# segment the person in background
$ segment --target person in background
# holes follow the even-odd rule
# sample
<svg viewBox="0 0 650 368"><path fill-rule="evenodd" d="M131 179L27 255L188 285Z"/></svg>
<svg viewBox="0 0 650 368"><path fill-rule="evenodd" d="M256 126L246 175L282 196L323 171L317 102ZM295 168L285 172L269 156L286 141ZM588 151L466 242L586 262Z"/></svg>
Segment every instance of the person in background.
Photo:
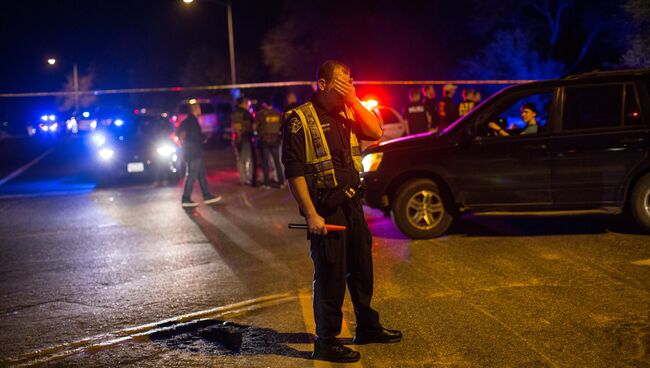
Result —
<svg viewBox="0 0 650 368"><path fill-rule="evenodd" d="M241 97L236 100L236 107L231 115L232 143L235 154L236 162L240 177L240 183L256 186L257 157L253 143L254 134L253 123L253 116L250 112L250 99ZM249 180L247 167L249 163L252 168L251 178Z"/></svg>
<svg viewBox="0 0 650 368"><path fill-rule="evenodd" d="M439 103L440 128L443 129L445 128L455 121L458 117L458 108L453 101L453 99L457 89L457 86L450 84L446 84L443 88L443 99Z"/></svg>
<svg viewBox="0 0 650 368"><path fill-rule="evenodd" d="M275 175L277 181L276 186L284 186L284 179L279 156L279 152L281 137L282 115L277 111L267 102L262 102L262 109L257 112L255 119L256 136L260 147L264 182L262 187L267 188L271 185L270 180L270 174L269 159L273 160Z"/></svg>
<svg viewBox="0 0 650 368"><path fill-rule="evenodd" d="M422 92L424 96L423 104L424 104L430 131L437 131L440 124L440 118L439 116L435 90L433 85L426 85L422 87Z"/></svg>
<svg viewBox="0 0 650 368"><path fill-rule="evenodd" d="M429 124L425 110L425 106L422 101L421 98L420 90L416 88L409 90L409 104L403 108L403 116L407 119L409 132L410 135L422 133L429 131Z"/></svg>
<svg viewBox="0 0 650 368"><path fill-rule="evenodd" d="M475 99L475 93L477 92L472 89L464 89L462 92L463 101L458 105L458 116L461 117L468 113L474 108L476 104Z"/></svg>
<svg viewBox="0 0 650 368"><path fill-rule="evenodd" d="M191 200L191 196L194 184L197 179L206 205L221 201L222 197L213 195L209 192L205 166L203 159L203 150L202 145L206 139L202 132L196 115L198 112L197 104L190 105L190 108L187 118L180 123L175 133L182 145L183 158L186 165L186 173L184 187L182 197L182 207L187 208L191 208L199 205Z"/></svg>

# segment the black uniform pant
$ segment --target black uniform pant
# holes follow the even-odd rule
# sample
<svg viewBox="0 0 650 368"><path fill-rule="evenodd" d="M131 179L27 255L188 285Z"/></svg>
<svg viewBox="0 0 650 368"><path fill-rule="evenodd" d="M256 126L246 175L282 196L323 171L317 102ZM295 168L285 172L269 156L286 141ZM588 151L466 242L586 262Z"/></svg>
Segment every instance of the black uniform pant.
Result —
<svg viewBox="0 0 650 368"><path fill-rule="evenodd" d="M311 235L311 255L314 265L314 282L313 305L316 327L316 335L323 340L333 338L340 334L342 323L342 306L347 285L355 311L357 327L355 332L368 332L381 329L378 313L370 306L373 290L373 272L371 248L372 242L371 235L364 217L361 205L357 203L347 202L324 214L317 208L320 215L324 217L326 224L347 225L347 231L330 232L324 236Z"/></svg>

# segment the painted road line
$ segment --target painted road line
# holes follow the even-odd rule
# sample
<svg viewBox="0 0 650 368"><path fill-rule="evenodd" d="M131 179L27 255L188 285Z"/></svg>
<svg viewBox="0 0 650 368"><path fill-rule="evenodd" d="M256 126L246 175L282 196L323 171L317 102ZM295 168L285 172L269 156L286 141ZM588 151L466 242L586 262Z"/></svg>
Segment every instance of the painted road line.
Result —
<svg viewBox="0 0 650 368"><path fill-rule="evenodd" d="M650 259L642 259L644 260L639 260L631 262L632 264L640 266L650 266Z"/></svg>
<svg viewBox="0 0 650 368"><path fill-rule="evenodd" d="M4 185L7 182L20 175L30 168L35 165L41 160L54 151L54 148L50 148L42 154L30 162L16 170L2 179L0 179L0 186Z"/></svg>
<svg viewBox="0 0 650 368"><path fill-rule="evenodd" d="M315 325L312 304L312 295L310 289L303 289L299 291L298 299L300 304L306 330L309 334L315 331ZM313 360L313 367L320 368L339 367L340 363L335 363L317 360ZM352 338L347 324L344 317L342 328L341 338ZM361 361L354 363L345 364L346 367L363 368Z"/></svg>
<svg viewBox="0 0 650 368"><path fill-rule="evenodd" d="M262 297L191 313L185 314L159 321L122 329L109 333L81 339L72 342L30 352L17 357L0 361L0 366L10 365L23 366L31 366L48 363L52 361L62 359L82 352L98 350L116 345L125 341L134 340L138 341L147 340L151 334L171 330L184 323L194 323L215 318L220 318L238 316L256 310L297 299L296 294L285 293Z"/></svg>

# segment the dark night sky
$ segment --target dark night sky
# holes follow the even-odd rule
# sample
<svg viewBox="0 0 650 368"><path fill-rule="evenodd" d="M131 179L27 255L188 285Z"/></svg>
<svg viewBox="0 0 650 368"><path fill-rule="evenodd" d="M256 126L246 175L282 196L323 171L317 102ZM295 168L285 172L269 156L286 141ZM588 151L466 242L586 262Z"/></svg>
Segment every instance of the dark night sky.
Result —
<svg viewBox="0 0 650 368"><path fill-rule="evenodd" d="M60 60L79 63L80 73L93 66L96 76L95 88L119 88L179 85L179 71L191 50L205 46L222 53L227 63L228 51L225 7L200 0L188 7L179 0L135 0L131 1L81 0L55 0L45 1L23 0L0 2L0 49L3 56L0 61L0 92L48 91L60 89L71 66L50 67L44 61L52 54ZM433 75L413 75L422 70L440 72L455 54L442 53L443 46L452 51L451 43L463 35L462 30L445 30L445 20L463 15L463 6L440 1L414 1L397 4L391 1L357 2L337 1L341 5L330 6L329 9L340 9L341 14L324 15L330 27L349 28L349 33L360 35L349 48L356 49L351 58L364 65L363 78L431 78ZM244 80L254 82L279 79L269 73L262 61L260 46L268 30L280 23L291 5L291 1L267 1L233 0L235 44L238 68L242 62L257 70L257 80ZM351 17L340 16L344 13L353 13ZM312 75L296 76L308 79ZM426 45L426 50L417 49Z"/></svg>
<svg viewBox="0 0 650 368"><path fill-rule="evenodd" d="M32 92L61 90L73 62L78 62L80 75L94 71L95 79L92 88L97 89L177 86L182 84L181 72L191 53L202 48L209 50L221 63L215 68L224 76L229 76L226 8L206 0L196 0L190 7L177 0L1 0L0 8L0 92ZM316 23L321 27L311 34L327 45L317 59L338 58L351 65L356 80L441 79L463 77L458 68L459 61L476 55L477 50L489 42L495 29L481 29L482 23L476 23L476 16L508 25L528 23L531 19L516 19L497 13L494 7L506 1L389 0L360 1L328 0L301 1L297 0L232 0L238 76L238 82L255 82L312 79L317 66L314 60L290 78L272 73L263 60L261 45L268 32L292 17L303 21L304 26L295 33L312 31ZM595 7L584 1L575 0L575 6L564 16L567 33L558 52L570 59L579 52L584 33L588 11L600 9L605 3L617 12L623 0L593 0L601 4ZM616 61L621 51L602 42L592 49L582 66L586 71L607 59ZM0 118L5 118L20 105L27 110L28 100L0 99ZM62 62L54 67L47 65L46 59L53 56ZM610 37L607 42L621 44L618 39ZM611 35L610 31L602 31L598 36ZM598 22L602 14L591 20ZM54 106L51 98L47 103Z"/></svg>
<svg viewBox="0 0 650 368"><path fill-rule="evenodd" d="M179 70L189 51L202 45L222 50L227 59L227 35L225 7L199 0L190 7L177 0L91 1L73 0L40 1L23 0L19 1L2 1L0 8L0 49L3 56L0 61L0 92L44 91L59 89L70 66L60 65L55 68L46 64L47 57L53 55L62 61L77 62L81 72L88 67L95 67L98 88L107 88L178 85ZM258 50L263 32L272 25L280 10L267 2L236 2L233 6L237 54ZM241 10L245 6L245 14Z"/></svg>

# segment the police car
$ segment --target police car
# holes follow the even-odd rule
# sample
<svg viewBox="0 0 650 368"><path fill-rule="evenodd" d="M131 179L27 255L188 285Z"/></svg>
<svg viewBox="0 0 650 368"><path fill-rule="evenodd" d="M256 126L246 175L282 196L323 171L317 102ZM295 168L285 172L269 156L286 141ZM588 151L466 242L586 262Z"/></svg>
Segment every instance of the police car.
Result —
<svg viewBox="0 0 650 368"><path fill-rule="evenodd" d="M361 141L360 143L362 151L364 150L373 143L385 141L402 137L407 134L407 122L398 111L391 107L379 105L378 101L371 99L362 101L362 103L365 107L376 115L379 120L384 133L384 135L377 141Z"/></svg>

